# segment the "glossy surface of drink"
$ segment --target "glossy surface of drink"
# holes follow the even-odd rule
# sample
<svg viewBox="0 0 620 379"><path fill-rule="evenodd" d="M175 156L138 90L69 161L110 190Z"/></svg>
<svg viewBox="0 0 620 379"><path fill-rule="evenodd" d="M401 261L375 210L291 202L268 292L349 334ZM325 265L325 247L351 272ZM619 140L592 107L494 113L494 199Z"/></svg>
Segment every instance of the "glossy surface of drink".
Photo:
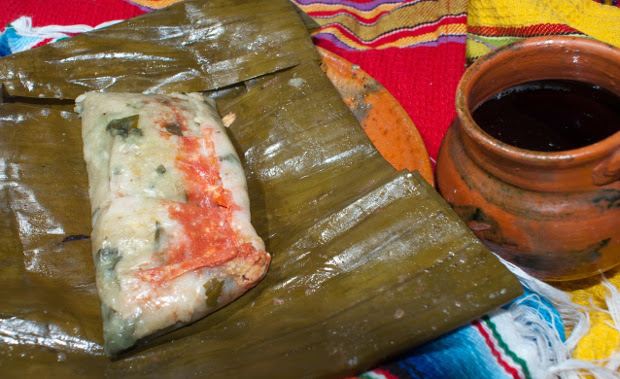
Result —
<svg viewBox="0 0 620 379"><path fill-rule="evenodd" d="M574 149L590 145L606 138L620 130L620 97L605 89L589 83L573 80L546 79L528 82L507 88L487 99L473 111L474 120L486 133L503 142L519 148L536 151L561 151Z"/></svg>

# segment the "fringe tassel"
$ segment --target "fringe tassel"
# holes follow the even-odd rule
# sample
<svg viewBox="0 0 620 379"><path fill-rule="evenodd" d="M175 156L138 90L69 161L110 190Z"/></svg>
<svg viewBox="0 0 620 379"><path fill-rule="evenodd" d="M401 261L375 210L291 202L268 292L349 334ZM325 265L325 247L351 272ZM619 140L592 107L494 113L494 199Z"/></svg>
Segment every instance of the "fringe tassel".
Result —
<svg viewBox="0 0 620 379"><path fill-rule="evenodd" d="M69 37L72 35L86 32L111 25L123 21L121 20L114 20L103 23L94 27L87 25L77 24L79 25L52 25L41 27L33 27L31 17L22 16L10 24L18 35L26 37L30 37L44 39L57 39Z"/></svg>
<svg viewBox="0 0 620 379"><path fill-rule="evenodd" d="M589 312L595 309L574 304L568 294L532 277L515 265L500 258L503 264L514 274L518 277L523 285L532 291L545 297L551 301L560 314L566 329L571 330L570 337L563 343L555 329L551 331L549 326L532 321L536 319L535 315L517 312L516 322L521 325L522 333L531 333L530 338L541 339L537 346L540 367L546 367L545 378L552 378L574 379L581 378L612 379L620 377L618 370L620 366L620 351L609 358L598 362L594 362L572 359L572 354L580 340L589 332L590 326ZM620 322L620 291L601 274L603 283L609 292L606 300L608 311L614 323L613 327L619 330ZM516 305L520 301L516 301L509 309Z"/></svg>
<svg viewBox="0 0 620 379"><path fill-rule="evenodd" d="M607 288L608 292L606 299L607 308L613 322L613 326L620 334L620 292L613 284L609 282L603 274L601 274L602 278L602 284ZM605 367L617 373L620 366L620 349L616 348L616 352L606 361Z"/></svg>

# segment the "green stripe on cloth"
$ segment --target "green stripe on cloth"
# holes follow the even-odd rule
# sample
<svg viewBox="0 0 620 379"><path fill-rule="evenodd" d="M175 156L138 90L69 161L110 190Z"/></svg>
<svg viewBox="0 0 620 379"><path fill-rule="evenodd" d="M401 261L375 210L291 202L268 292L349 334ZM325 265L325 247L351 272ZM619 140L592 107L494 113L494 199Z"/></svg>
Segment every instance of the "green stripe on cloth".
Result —
<svg viewBox="0 0 620 379"><path fill-rule="evenodd" d="M499 346L503 349L508 356L512 358L514 362L515 362L521 366L526 377L527 378L532 378L531 374L527 365L527 362L522 359L513 352L505 342L500 334L498 333L496 325L491 320L486 314L482 319L492 332L497 341Z"/></svg>

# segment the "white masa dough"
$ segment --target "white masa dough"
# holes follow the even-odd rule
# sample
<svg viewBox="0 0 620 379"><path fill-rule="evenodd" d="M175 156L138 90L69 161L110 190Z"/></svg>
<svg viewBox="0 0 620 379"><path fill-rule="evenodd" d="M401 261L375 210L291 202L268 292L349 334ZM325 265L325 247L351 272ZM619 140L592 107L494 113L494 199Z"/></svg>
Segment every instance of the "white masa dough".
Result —
<svg viewBox="0 0 620 379"><path fill-rule="evenodd" d="M240 296L264 276L270 259L260 238L251 224L246 180L238 156L227 135L212 101L199 94L143 95L139 94L89 92L76 99L76 109L82 118L84 155L87 165L93 224L92 244L97 274L97 285L102 306L107 354L113 355L131 346L139 339L165 329L178 326L200 318ZM182 225L169 216L170 206L180 210L199 205L187 203L187 183L177 165L182 147L181 138L195 138L199 143L198 154L214 153L219 162L221 187L229 191L237 208L232 214L231 227L244 243L249 243L264 254L251 259L238 257L217 267L192 270L157 286L142 279L135 273L164 265L166 247L173 242L177 244L184 238ZM217 286L217 302L208 299L210 287ZM212 146L205 141L205 136L211 136ZM173 125L183 124L182 132Z"/></svg>
<svg viewBox="0 0 620 379"><path fill-rule="evenodd" d="M214 279L224 281L226 285L220 295L220 303L228 302L242 294L245 290L237 279L245 273L231 270L232 263L213 269L188 272L161 286L154 286L135 277L132 273L151 268L158 267L161 263L156 253L162 250L153 248L157 245L164 249L171 238L183 238L178 224L168 217L168 201L139 197L122 197L111 202L94 225L93 244L101 249L115 249L122 257L115 263L112 274L102 265L95 252L98 290L102 303L114 311L126 324L130 324L133 329L132 338L136 340L177 323L188 323L204 316L214 309L208 309L204 285ZM155 242L158 227L166 232Z"/></svg>

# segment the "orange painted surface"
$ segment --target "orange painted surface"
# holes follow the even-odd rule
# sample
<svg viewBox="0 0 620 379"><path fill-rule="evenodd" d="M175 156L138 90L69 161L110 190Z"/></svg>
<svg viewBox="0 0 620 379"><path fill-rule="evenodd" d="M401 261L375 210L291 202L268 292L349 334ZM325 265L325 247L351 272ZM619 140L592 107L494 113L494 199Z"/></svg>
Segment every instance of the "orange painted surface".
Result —
<svg viewBox="0 0 620 379"><path fill-rule="evenodd" d="M317 48L322 58L322 68L339 92L344 101L356 117L371 141L384 158L394 167L399 170L406 169L410 171L418 170L428 183L434 186L434 177L429 157L423 141L412 120L394 97L380 84L357 66L336 55L322 48Z"/></svg>

